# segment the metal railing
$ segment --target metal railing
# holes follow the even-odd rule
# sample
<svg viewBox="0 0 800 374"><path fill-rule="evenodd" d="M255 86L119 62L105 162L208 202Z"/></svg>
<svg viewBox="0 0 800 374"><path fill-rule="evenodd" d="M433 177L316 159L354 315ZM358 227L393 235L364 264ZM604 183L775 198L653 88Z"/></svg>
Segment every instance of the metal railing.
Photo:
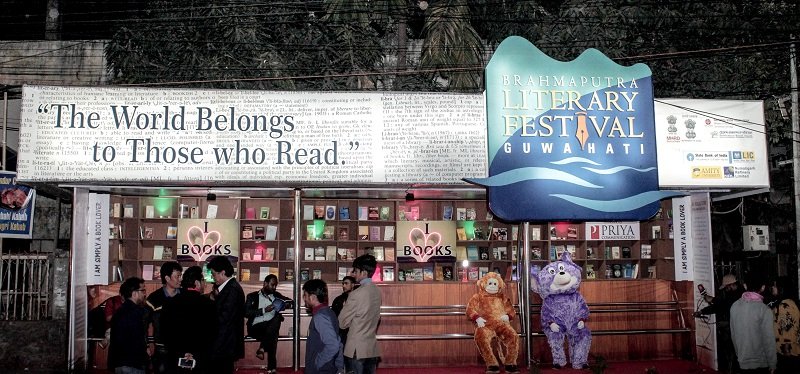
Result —
<svg viewBox="0 0 800 374"><path fill-rule="evenodd" d="M48 255L26 255L2 254L0 266L0 320L17 320L22 321L51 319L50 295L52 286L50 280L51 264Z"/></svg>

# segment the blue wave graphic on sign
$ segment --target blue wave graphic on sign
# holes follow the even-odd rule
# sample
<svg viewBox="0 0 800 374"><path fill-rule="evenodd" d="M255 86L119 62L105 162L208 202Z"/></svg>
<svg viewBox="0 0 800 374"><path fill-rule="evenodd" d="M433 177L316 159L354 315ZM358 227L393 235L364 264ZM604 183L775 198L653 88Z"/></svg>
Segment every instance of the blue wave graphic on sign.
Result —
<svg viewBox="0 0 800 374"><path fill-rule="evenodd" d="M642 64L625 67L618 65L597 50L589 49L572 62L556 61L543 53L525 39L511 36L499 46L486 68L489 171L488 178L473 178L466 181L487 187L490 209L499 218L510 221L597 220L645 220L656 214L661 199L683 195L678 191L658 191L658 181L651 73L648 67Z"/></svg>

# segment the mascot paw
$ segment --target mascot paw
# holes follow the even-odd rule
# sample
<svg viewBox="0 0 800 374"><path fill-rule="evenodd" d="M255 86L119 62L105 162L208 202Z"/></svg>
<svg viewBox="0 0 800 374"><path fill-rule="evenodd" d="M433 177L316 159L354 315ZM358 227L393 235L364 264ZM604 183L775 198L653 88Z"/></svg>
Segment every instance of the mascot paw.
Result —
<svg viewBox="0 0 800 374"><path fill-rule="evenodd" d="M555 332L559 332L560 330L559 326L555 323L551 323L549 326L551 330L551 331Z"/></svg>
<svg viewBox="0 0 800 374"><path fill-rule="evenodd" d="M582 329L586 326L585 325L584 321L579 321L577 325L578 330L579 329Z"/></svg>
<svg viewBox="0 0 800 374"><path fill-rule="evenodd" d="M505 368L505 372L508 374L513 374L520 373L517 366L515 365L506 365Z"/></svg>
<svg viewBox="0 0 800 374"><path fill-rule="evenodd" d="M500 319L504 322L509 322L510 320L509 316L506 314L505 314L500 317Z"/></svg>
<svg viewBox="0 0 800 374"><path fill-rule="evenodd" d="M481 317L478 317L476 320L477 326L481 328L485 326L486 322L486 320Z"/></svg>
<svg viewBox="0 0 800 374"><path fill-rule="evenodd" d="M487 374L499 374L500 372L500 370L498 366L488 366L485 372Z"/></svg>
<svg viewBox="0 0 800 374"><path fill-rule="evenodd" d="M562 366L558 364L553 363L555 364L552 365L553 369L558 370L562 368Z"/></svg>

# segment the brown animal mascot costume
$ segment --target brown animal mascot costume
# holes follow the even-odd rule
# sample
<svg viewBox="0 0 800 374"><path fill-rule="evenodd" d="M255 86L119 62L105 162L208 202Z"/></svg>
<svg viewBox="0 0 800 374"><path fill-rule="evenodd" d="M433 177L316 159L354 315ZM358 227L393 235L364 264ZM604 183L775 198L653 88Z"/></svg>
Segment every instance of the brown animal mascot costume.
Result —
<svg viewBox="0 0 800 374"><path fill-rule="evenodd" d="M500 364L505 364L505 373L519 373L516 363L519 349L519 337L514 328L510 325L510 321L515 315L515 311L510 300L504 293L505 283L499 274L490 272L477 281L478 292L471 297L466 308L466 315L478 325L474 335L475 342L481 355L487 366L486 374L500 373ZM499 363L493 352L492 341L495 336L504 349L497 349L501 356Z"/></svg>

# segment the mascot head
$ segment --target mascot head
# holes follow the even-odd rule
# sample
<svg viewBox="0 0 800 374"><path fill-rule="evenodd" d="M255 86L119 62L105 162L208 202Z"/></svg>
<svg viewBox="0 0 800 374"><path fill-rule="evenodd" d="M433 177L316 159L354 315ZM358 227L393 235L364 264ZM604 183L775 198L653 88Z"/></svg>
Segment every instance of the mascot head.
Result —
<svg viewBox="0 0 800 374"><path fill-rule="evenodd" d="M491 295L501 294L505 287L504 281L500 275L494 272L489 272L480 279L478 280L477 285L479 288L479 292Z"/></svg>
<svg viewBox="0 0 800 374"><path fill-rule="evenodd" d="M576 292L580 284L582 271L580 267L573 262L568 252L565 251L562 255L561 260L549 264L537 272L533 272L531 279L532 283L531 288L543 298L553 294L557 294L572 293Z"/></svg>

